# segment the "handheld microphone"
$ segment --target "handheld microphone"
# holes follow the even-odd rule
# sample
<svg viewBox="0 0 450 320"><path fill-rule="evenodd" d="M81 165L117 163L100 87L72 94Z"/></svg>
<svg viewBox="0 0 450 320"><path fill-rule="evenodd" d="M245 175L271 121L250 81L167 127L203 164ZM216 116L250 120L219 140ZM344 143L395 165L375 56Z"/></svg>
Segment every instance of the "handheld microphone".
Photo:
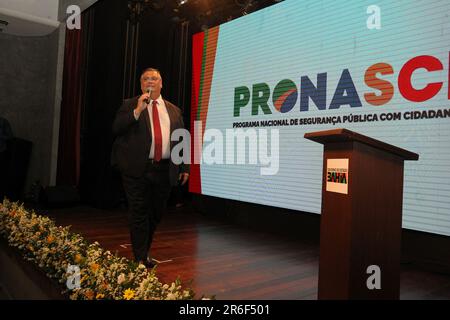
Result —
<svg viewBox="0 0 450 320"><path fill-rule="evenodd" d="M146 104L149 104L150 102L152 90L152 87L148 87L146 90L146 91L149 95L149 98L148 98L144 100Z"/></svg>

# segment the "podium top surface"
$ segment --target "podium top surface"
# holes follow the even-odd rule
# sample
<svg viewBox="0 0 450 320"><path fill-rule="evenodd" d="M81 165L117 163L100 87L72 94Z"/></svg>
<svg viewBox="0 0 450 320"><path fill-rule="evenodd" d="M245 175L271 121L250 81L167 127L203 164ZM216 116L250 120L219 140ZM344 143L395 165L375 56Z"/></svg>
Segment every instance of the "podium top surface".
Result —
<svg viewBox="0 0 450 320"><path fill-rule="evenodd" d="M340 128L338 129L320 131L305 133L304 138L323 144L338 142L343 142L356 141L387 152L397 155L401 157L405 160L419 160L419 155L415 153L395 146L363 135L344 128Z"/></svg>

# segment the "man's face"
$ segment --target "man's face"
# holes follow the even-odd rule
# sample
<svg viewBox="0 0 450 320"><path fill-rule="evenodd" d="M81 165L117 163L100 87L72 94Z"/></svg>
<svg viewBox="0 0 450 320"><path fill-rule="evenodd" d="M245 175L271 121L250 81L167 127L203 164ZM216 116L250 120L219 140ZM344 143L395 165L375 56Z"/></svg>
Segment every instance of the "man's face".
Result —
<svg viewBox="0 0 450 320"><path fill-rule="evenodd" d="M151 87L153 92L157 93L159 95L160 92L162 87L162 80L158 72L156 71L147 71L142 75L140 80L141 84L141 89L144 94L147 90L147 88Z"/></svg>

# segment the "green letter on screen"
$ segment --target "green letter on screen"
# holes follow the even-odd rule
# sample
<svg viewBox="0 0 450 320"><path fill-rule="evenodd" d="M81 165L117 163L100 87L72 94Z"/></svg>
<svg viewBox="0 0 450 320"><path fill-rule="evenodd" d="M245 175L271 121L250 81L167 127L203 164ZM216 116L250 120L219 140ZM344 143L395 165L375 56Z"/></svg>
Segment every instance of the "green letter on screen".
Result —
<svg viewBox="0 0 450 320"><path fill-rule="evenodd" d="M240 86L242 87L237 87L235 88L234 101L234 117L236 117L240 116L240 108L244 107L249 101L250 97L250 93L249 89L245 86Z"/></svg>

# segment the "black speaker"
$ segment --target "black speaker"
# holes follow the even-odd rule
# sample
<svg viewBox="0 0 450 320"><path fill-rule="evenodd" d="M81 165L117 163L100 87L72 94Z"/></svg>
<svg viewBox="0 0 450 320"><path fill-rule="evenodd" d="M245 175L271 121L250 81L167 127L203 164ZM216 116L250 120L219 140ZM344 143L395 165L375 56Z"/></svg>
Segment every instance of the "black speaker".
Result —
<svg viewBox="0 0 450 320"><path fill-rule="evenodd" d="M44 189L40 198L41 198L43 204L48 207L67 207L76 205L80 203L80 197L77 188L74 186L49 186Z"/></svg>
<svg viewBox="0 0 450 320"><path fill-rule="evenodd" d="M21 200L22 198L31 155L32 143L27 140L19 138L11 138L6 141L6 147L4 151L0 152L0 201L2 201L4 196L13 201Z"/></svg>

